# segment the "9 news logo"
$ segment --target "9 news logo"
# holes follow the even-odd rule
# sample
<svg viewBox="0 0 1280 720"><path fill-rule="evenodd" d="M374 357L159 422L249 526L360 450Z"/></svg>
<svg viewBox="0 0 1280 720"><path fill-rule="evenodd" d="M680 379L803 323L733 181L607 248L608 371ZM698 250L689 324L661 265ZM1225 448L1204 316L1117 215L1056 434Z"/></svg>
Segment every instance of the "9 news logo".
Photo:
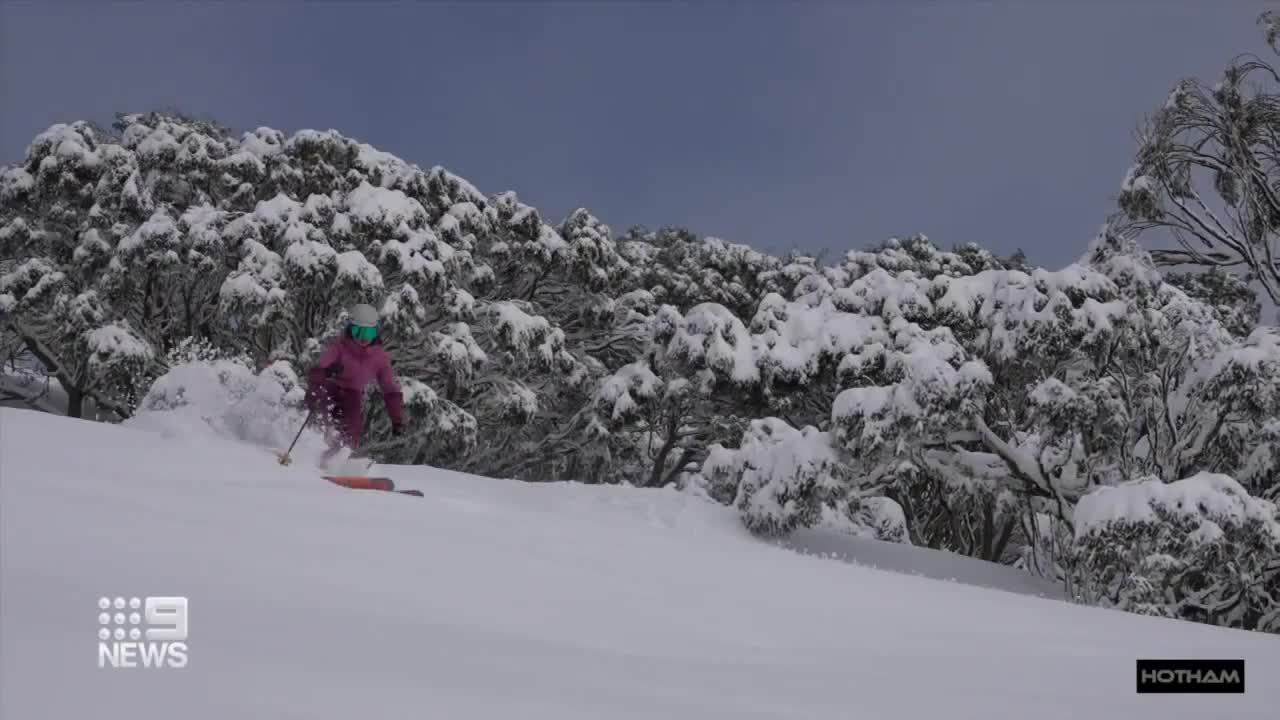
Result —
<svg viewBox="0 0 1280 720"><path fill-rule="evenodd" d="M98 639L98 667L103 668L184 668L188 661L186 640L188 636L188 599L184 597L109 598L104 596L98 599Z"/></svg>

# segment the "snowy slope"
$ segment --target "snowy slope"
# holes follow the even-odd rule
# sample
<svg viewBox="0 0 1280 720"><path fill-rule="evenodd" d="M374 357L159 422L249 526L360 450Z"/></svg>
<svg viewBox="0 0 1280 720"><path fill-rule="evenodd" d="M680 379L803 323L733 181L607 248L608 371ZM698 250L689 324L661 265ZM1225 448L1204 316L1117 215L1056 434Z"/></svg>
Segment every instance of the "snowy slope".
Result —
<svg viewBox="0 0 1280 720"><path fill-rule="evenodd" d="M1280 694L1280 638L1161 620L863 567L772 547L746 538L730 512L675 493L564 485L534 486L417 468L391 468L401 485L422 488L427 498L345 490L319 480L304 467L280 468L266 452L208 435L163 439L153 432L0 409L0 718L555 718L953 718L1162 718L1275 718ZM99 596L188 595L191 603L190 665L183 669L98 669L95 656ZM1249 693L1241 696L1139 696L1134 693L1134 659L1148 657L1246 657Z"/></svg>

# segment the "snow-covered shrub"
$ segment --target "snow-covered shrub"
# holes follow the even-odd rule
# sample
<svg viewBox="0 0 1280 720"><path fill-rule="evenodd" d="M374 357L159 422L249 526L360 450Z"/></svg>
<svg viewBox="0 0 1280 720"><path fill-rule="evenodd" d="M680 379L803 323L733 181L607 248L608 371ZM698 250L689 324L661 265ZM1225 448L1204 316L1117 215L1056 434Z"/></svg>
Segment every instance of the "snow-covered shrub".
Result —
<svg viewBox="0 0 1280 720"><path fill-rule="evenodd" d="M220 346L205 338L196 336L189 336L179 341L165 354L163 362L166 368L172 368L181 365L192 363L208 363L223 360L230 360L249 365L251 361L247 353L239 349Z"/></svg>
<svg viewBox="0 0 1280 720"><path fill-rule="evenodd" d="M770 537L784 536L796 529L815 525L828 509L840 508L848 521L877 537L899 541L905 538L901 509L888 498L859 498L853 491L852 470L840 457L828 434L811 427L796 429L776 417L752 420L736 450L714 444L699 473L708 492L714 497L734 493L733 504L738 510L745 526L754 534Z"/></svg>
<svg viewBox="0 0 1280 720"><path fill-rule="evenodd" d="M96 377L92 387L112 397L118 398L127 407L134 407L144 391L154 365L155 351L127 321L116 321L89 331L85 336L89 367Z"/></svg>
<svg viewBox="0 0 1280 720"><path fill-rule="evenodd" d="M1020 523L1029 512L1025 502L1019 502L1018 495L995 480L990 465L984 470L981 459L963 455L955 465L942 461L943 455L937 454L927 463L902 462L888 471L883 492L901 507L908 535L913 543L947 550L994 562L1006 562L1016 558L1018 551Z"/></svg>
<svg viewBox="0 0 1280 720"><path fill-rule="evenodd" d="M1171 484L1147 477L1117 486L1100 488L1082 498L1075 512L1075 537L1073 583L1080 599L1136 612L1280 633L1280 515L1275 504L1249 495L1244 487L1228 476L1202 472Z"/></svg>
<svg viewBox="0 0 1280 720"><path fill-rule="evenodd" d="M857 493L851 493L837 509L847 521L843 528L858 535L891 542L910 543L906 517L901 506L891 498L878 495L863 496Z"/></svg>

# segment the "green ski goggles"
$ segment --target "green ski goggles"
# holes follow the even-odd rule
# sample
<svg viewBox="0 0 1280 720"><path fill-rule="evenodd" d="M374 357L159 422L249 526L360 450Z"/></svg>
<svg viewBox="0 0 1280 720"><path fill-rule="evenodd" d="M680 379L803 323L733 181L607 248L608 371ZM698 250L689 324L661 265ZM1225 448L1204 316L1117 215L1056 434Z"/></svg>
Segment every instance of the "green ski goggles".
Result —
<svg viewBox="0 0 1280 720"><path fill-rule="evenodd" d="M365 342L371 342L378 336L378 329L374 326L366 326L352 325L350 331L352 338Z"/></svg>

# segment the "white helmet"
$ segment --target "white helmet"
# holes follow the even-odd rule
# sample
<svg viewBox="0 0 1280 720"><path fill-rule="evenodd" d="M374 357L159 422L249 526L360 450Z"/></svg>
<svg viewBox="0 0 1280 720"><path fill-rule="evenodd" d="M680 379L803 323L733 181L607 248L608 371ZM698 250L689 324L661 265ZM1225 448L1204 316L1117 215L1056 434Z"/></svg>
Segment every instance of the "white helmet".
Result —
<svg viewBox="0 0 1280 720"><path fill-rule="evenodd" d="M377 326L379 318L378 312L373 306L366 304L357 304L350 309L349 320L352 324L365 327L373 327Z"/></svg>

